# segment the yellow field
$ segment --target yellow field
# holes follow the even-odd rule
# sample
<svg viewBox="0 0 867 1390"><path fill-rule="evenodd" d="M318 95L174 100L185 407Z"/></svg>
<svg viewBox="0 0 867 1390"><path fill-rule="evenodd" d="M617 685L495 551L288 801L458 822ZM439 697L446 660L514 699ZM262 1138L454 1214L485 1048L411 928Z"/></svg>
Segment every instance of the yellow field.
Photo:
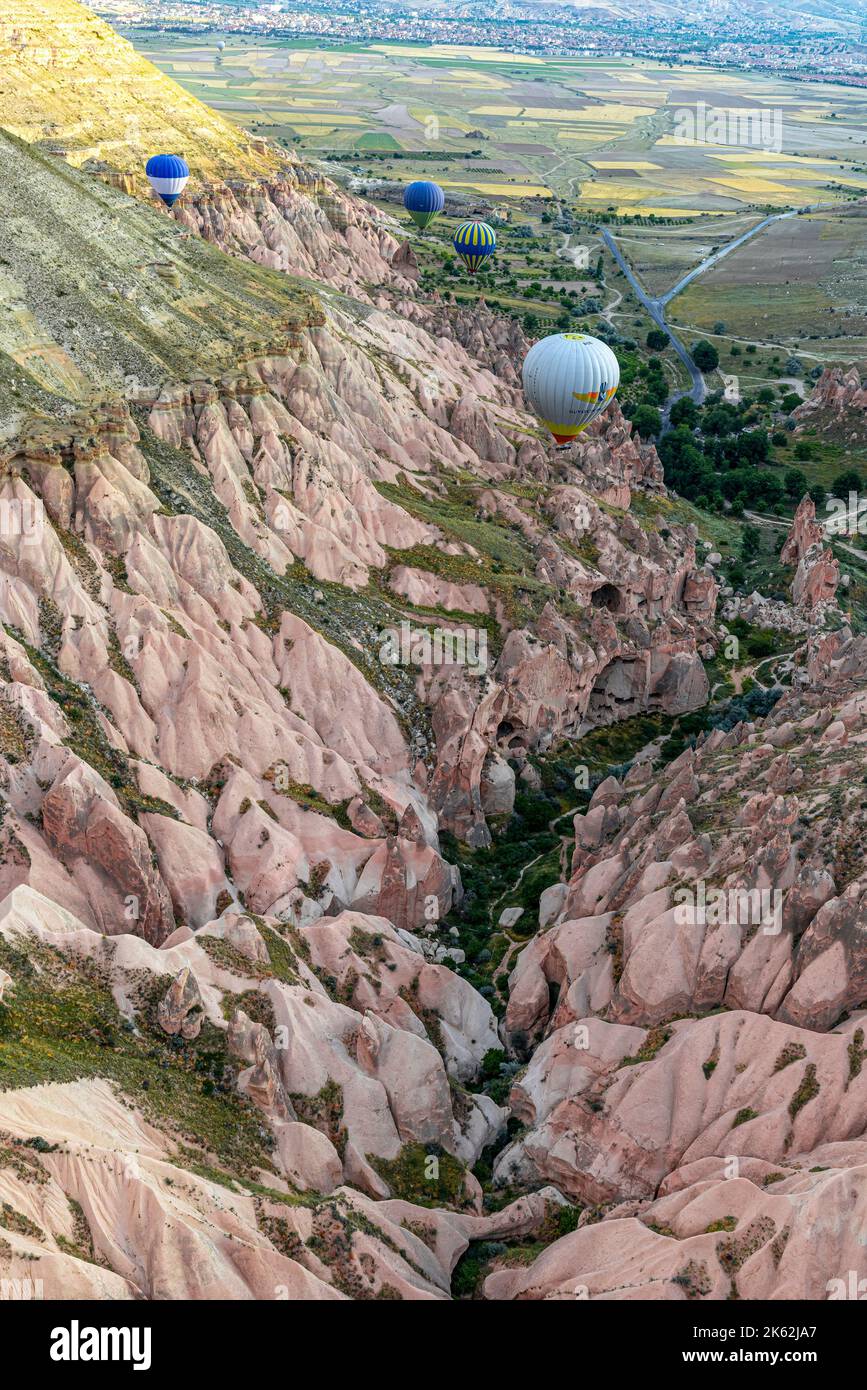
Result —
<svg viewBox="0 0 867 1390"><path fill-rule="evenodd" d="M388 43L296 50L277 41L232 41L221 65L213 49L185 38L154 34L142 49L207 102L209 86L215 103L234 122L288 144L296 131L303 150L341 154L371 145L358 136L383 130L396 142L401 161L376 156L375 172L395 181L421 171L454 190L463 188L500 201L551 195L597 214L609 207L626 216L689 217L730 214L740 209L798 207L807 202L846 200L866 190L863 93L841 86L832 88L693 64L687 70L651 60L612 57L611 63L513 53L459 44ZM679 106L696 113L702 101L709 112L730 113L722 131L730 146L677 138L665 113ZM785 129L786 154L752 144L743 121L780 111L799 126ZM456 157L469 153L463 137L478 128L486 138L480 184ZM425 126L432 115L438 116L442 162L425 140ZM778 134L756 125L756 138Z"/></svg>
<svg viewBox="0 0 867 1390"><path fill-rule="evenodd" d="M758 195L777 194L788 194L790 190L787 185L777 183L757 177L729 178L717 178L708 180L713 184L732 188L741 193Z"/></svg>
<svg viewBox="0 0 867 1390"><path fill-rule="evenodd" d="M638 171L659 170L663 166L648 161L610 160L590 160L591 166L599 170L615 169L627 169Z"/></svg>
<svg viewBox="0 0 867 1390"><path fill-rule="evenodd" d="M775 166L783 165L803 168L816 165L833 166L838 162L820 157L805 157L786 154L782 152L774 153L762 150L743 150L737 153L726 150L721 151L712 147L707 147L708 156L719 160L738 164L754 162L771 163Z"/></svg>
<svg viewBox="0 0 867 1390"><path fill-rule="evenodd" d="M524 108L516 105L483 105L471 109L469 115L480 116L484 115L503 116L507 117L520 115Z"/></svg>
<svg viewBox="0 0 867 1390"><path fill-rule="evenodd" d="M547 198L551 196L551 190L544 185L517 183L513 185L505 185L501 183L466 181L462 182L457 180L440 177L439 182L444 186L457 189L471 189L492 197L504 198L509 196L534 197Z"/></svg>
<svg viewBox="0 0 867 1390"><path fill-rule="evenodd" d="M473 91L499 91L508 90L509 84L505 80L494 75L478 71L455 70L441 73L437 80L440 84L458 87L464 90Z"/></svg>
<svg viewBox="0 0 867 1390"><path fill-rule="evenodd" d="M672 217L681 218L693 216L700 216L727 217L731 215L727 212L719 210L709 211L705 209L673 208L658 206L649 206L641 204L640 213L645 216L652 214L658 217ZM635 213L636 209L632 207L617 208L617 211L623 213Z"/></svg>
<svg viewBox="0 0 867 1390"><path fill-rule="evenodd" d="M578 143L590 149L597 147L602 141L614 138L624 134L624 127L599 127L595 132L585 129L561 130L557 137L558 141L566 141L572 144ZM509 125L520 125L520 122L509 122Z"/></svg>
<svg viewBox="0 0 867 1390"><path fill-rule="evenodd" d="M638 118L653 115L657 108L644 105L635 105L612 103L604 103L600 105L591 105L568 113L571 120L585 119L594 123L615 122L630 125Z"/></svg>
<svg viewBox="0 0 867 1390"><path fill-rule="evenodd" d="M271 119L279 121L287 121L300 129L302 124L310 122L330 128L340 126L358 126L367 124L361 116L335 114L319 111L293 111L289 112L273 112L269 113Z"/></svg>
<svg viewBox="0 0 867 1390"><path fill-rule="evenodd" d="M640 180L630 181L620 181L606 178L604 181L584 184L582 188L582 202L599 201L607 203L621 202L632 203L640 201L646 197L663 192L663 189L649 185Z"/></svg>
<svg viewBox="0 0 867 1390"><path fill-rule="evenodd" d="M518 63L522 66L533 64L544 65L544 59L527 55L512 53L497 48L439 44L435 47L437 56L443 58L453 58L459 61L470 61L481 64L486 63ZM413 57L418 55L418 47L390 43L369 45L371 51Z"/></svg>

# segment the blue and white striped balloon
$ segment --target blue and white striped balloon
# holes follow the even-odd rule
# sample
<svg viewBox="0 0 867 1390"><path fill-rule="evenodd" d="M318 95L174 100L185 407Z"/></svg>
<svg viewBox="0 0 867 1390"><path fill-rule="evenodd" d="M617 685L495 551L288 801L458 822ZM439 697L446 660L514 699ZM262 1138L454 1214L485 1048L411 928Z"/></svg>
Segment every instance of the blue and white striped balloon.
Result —
<svg viewBox="0 0 867 1390"><path fill-rule="evenodd" d="M171 207L184 191L190 175L189 166L181 156L170 154L157 154L148 159L145 172L154 191L167 206Z"/></svg>

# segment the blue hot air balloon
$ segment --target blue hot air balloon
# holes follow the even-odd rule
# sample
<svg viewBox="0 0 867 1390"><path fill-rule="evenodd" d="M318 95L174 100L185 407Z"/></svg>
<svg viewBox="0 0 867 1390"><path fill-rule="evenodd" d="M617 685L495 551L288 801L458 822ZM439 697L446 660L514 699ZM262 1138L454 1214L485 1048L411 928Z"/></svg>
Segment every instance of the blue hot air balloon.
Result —
<svg viewBox="0 0 867 1390"><path fill-rule="evenodd" d="M439 185L432 181L420 180L412 183L405 189L404 206L419 229L425 229L443 209L445 204L445 195Z"/></svg>
<svg viewBox="0 0 867 1390"><path fill-rule="evenodd" d="M494 254L497 245L495 231L486 222L471 220L460 225L455 234L453 242L454 248L464 261L470 274L474 274L487 259Z"/></svg>
<svg viewBox="0 0 867 1390"><path fill-rule="evenodd" d="M151 157L146 164L146 174L154 191L167 206L171 207L181 195L188 181L190 174L189 166L182 157L172 154L159 154Z"/></svg>

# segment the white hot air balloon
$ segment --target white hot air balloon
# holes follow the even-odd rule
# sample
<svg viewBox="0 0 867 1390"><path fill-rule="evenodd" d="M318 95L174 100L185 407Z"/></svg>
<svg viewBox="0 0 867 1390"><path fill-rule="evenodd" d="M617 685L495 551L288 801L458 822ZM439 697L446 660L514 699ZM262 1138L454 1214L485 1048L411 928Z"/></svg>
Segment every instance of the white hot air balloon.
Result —
<svg viewBox="0 0 867 1390"><path fill-rule="evenodd" d="M612 350L601 340L582 333L561 333L545 337L532 347L524 360L522 376L525 396L531 408L559 444L567 444L607 407L615 394L620 378L619 364Z"/></svg>

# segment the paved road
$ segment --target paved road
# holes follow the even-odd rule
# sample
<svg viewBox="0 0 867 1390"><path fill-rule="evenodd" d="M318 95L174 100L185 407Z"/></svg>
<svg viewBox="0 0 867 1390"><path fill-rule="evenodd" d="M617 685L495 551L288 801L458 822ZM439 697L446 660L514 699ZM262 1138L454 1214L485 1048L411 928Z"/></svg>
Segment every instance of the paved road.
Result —
<svg viewBox="0 0 867 1390"><path fill-rule="evenodd" d="M688 393L698 406L705 400L707 389L704 378L684 343L666 322L661 302L647 295L621 251L610 232L603 228L600 234L626 277L631 287L653 321L668 337L675 351L688 370L692 381L690 392L676 392L669 399L665 407L663 427L667 428L670 409L676 400Z"/></svg>
<svg viewBox="0 0 867 1390"><path fill-rule="evenodd" d="M702 404L708 392L703 375L683 342L667 323L664 312L666 305L692 281L730 253L777 221L791 219L801 214L841 206L833 202L824 202L768 216L740 236L708 256L683 277L661 297L651 297L646 293L610 232L604 228L600 229L602 238L629 282L633 290L653 321L668 337L677 354L688 370L692 381L690 392L681 391L672 394L667 403L663 415L663 430L668 429L671 405L688 393L697 405Z"/></svg>
<svg viewBox="0 0 867 1390"><path fill-rule="evenodd" d="M666 305L698 276L766 228L776 222L798 216L797 210L791 210L786 212L769 216L734 240L712 253L679 280L672 288L659 298L658 303L662 306Z"/></svg>

